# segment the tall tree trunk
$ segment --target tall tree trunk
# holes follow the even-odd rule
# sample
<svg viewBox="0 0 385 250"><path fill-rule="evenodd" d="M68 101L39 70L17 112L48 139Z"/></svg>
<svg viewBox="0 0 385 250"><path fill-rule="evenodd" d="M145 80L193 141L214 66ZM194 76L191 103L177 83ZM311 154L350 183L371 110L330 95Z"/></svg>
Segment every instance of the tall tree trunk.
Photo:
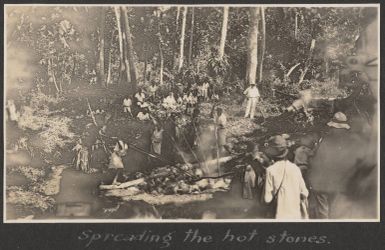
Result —
<svg viewBox="0 0 385 250"><path fill-rule="evenodd" d="M222 60L224 55L225 49L225 44L227 33L228 19L229 11L229 7L227 6L225 6L223 10L223 19L222 26L220 43L219 50L219 59Z"/></svg>
<svg viewBox="0 0 385 250"><path fill-rule="evenodd" d="M258 36L259 16L260 12L259 11L259 7L252 7L254 8L250 8L250 19L248 47L248 59L247 80L249 84L256 83L257 70L258 62Z"/></svg>
<svg viewBox="0 0 385 250"><path fill-rule="evenodd" d="M143 45L144 60L144 64L143 79L145 84L147 81L147 65L148 67L147 63L148 64L147 60L148 62L147 55L147 46L146 41Z"/></svg>
<svg viewBox="0 0 385 250"><path fill-rule="evenodd" d="M123 83L125 79L126 84L130 83L131 82L130 65L128 57L128 49L126 43L127 45L126 39L127 41L126 35L124 32L122 36L123 38L123 66L125 74L122 74L121 82L122 81ZM125 75L126 77L124 78L123 76Z"/></svg>
<svg viewBox="0 0 385 250"><path fill-rule="evenodd" d="M180 72L182 68L183 64L184 54L184 40L185 34L187 11L187 7L185 6L183 10L182 28L181 30L180 41L180 48L179 57L178 72Z"/></svg>
<svg viewBox="0 0 385 250"><path fill-rule="evenodd" d="M162 48L161 44L159 44L159 48L160 60L160 85L163 85L163 77L164 65L164 61Z"/></svg>
<svg viewBox="0 0 385 250"><path fill-rule="evenodd" d="M192 57L193 42L194 30L194 13L195 8L193 6L191 9L191 21L190 36L189 49L188 60L188 64L191 65Z"/></svg>
<svg viewBox="0 0 385 250"><path fill-rule="evenodd" d="M134 51L130 28L129 22L129 18L128 14L127 7L122 7L123 15L123 17L125 25L126 43L127 53L129 64L131 80L132 88L134 92L136 90L137 78L137 73L134 55Z"/></svg>
<svg viewBox="0 0 385 250"><path fill-rule="evenodd" d="M298 14L296 11L295 16L295 26L294 35L295 39L298 39Z"/></svg>
<svg viewBox="0 0 385 250"><path fill-rule="evenodd" d="M108 63L107 61L108 67L107 76L106 87L111 84L111 79L112 71L111 73L112 67L112 63L111 65L112 57L112 48L113 40L115 33L115 31L112 31L112 32L109 44L108 57Z"/></svg>
<svg viewBox="0 0 385 250"><path fill-rule="evenodd" d="M124 62L123 40L123 35L121 21L121 14L120 10L118 6L114 6L114 10L116 19L118 33L119 49L120 68L119 77L119 82L123 81L122 80L123 73L125 69ZM129 76L128 79L129 81Z"/></svg>
<svg viewBox="0 0 385 250"><path fill-rule="evenodd" d="M303 80L307 73L310 66L310 65L312 58L313 53L315 46L315 39L312 39L309 51L309 54L305 64L304 68L301 73L298 84L302 83Z"/></svg>
<svg viewBox="0 0 385 250"><path fill-rule="evenodd" d="M103 86L105 86L104 58L105 38L105 11L104 7L101 7L101 18L99 28L100 26L99 37L99 45L100 43L99 52L99 63L98 76L99 84Z"/></svg>
<svg viewBox="0 0 385 250"><path fill-rule="evenodd" d="M162 14L159 10L158 15L158 19L159 17L158 24L158 29L159 47L160 65L160 74L159 72L160 85L163 85L163 78L164 64L164 60L162 48L163 42L161 30L162 18Z"/></svg>
<svg viewBox="0 0 385 250"><path fill-rule="evenodd" d="M261 7L260 12L261 10L261 30L262 36L261 53L261 57L259 71L259 81L262 81L263 79L263 64L265 52L265 50L266 44L265 46L266 38L266 30L265 15L265 11L264 7Z"/></svg>
<svg viewBox="0 0 385 250"><path fill-rule="evenodd" d="M173 69L175 69L176 68L178 63L178 59L176 55L176 50L178 43L178 34L179 26L180 8L182 7L178 6L177 9L176 21L175 26L174 41L173 58Z"/></svg>
<svg viewBox="0 0 385 250"><path fill-rule="evenodd" d="M298 83L300 84L304 80L304 76L305 77L307 73L311 62L314 49L315 45L315 39L312 39L310 47L309 52L308 58L305 64L305 66L300 76L299 81Z"/></svg>

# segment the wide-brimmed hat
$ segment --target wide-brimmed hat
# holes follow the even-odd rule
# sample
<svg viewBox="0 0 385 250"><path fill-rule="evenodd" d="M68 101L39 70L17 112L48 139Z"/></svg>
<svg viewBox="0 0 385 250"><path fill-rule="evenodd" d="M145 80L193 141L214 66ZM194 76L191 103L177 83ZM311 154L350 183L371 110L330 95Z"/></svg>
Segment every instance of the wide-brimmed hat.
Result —
<svg viewBox="0 0 385 250"><path fill-rule="evenodd" d="M338 113L335 113L331 121L327 123L328 126L340 129L342 128L346 129L350 129L349 123L348 125L347 122L347 117L344 113L340 112L336 112Z"/></svg>
<svg viewBox="0 0 385 250"><path fill-rule="evenodd" d="M313 140L310 136L306 136L301 138L300 139L298 143L299 146L304 146L310 148L312 148L313 147L315 142L314 139Z"/></svg>
<svg viewBox="0 0 385 250"><path fill-rule="evenodd" d="M271 137L267 143L265 147L265 153L268 157L275 158L284 158L288 153L287 145L288 147L287 140L281 135L276 135L278 136Z"/></svg>

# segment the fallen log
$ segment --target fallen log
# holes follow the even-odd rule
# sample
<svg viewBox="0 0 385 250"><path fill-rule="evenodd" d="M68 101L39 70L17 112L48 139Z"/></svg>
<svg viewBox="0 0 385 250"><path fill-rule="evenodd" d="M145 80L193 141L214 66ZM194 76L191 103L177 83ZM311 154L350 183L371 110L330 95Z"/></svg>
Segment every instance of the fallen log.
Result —
<svg viewBox="0 0 385 250"><path fill-rule="evenodd" d="M162 172L150 175L146 178L141 178L126 182L120 183L121 184L105 185L100 185L99 188L103 190L118 189L123 189L129 187L136 186L145 182L146 180L153 179L161 177L164 177L172 174L172 172L170 171L164 171L166 172Z"/></svg>
<svg viewBox="0 0 385 250"><path fill-rule="evenodd" d="M145 180L145 178L140 178L138 179L126 182L120 184L106 185L100 185L99 188L103 190L118 189L123 189L129 187L138 185L144 182Z"/></svg>

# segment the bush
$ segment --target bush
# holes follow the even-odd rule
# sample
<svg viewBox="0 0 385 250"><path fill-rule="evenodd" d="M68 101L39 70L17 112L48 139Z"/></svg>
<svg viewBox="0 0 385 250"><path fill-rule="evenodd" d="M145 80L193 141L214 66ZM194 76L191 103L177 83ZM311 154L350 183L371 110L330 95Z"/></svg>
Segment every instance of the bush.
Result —
<svg viewBox="0 0 385 250"><path fill-rule="evenodd" d="M346 90L344 89L339 88L337 83L336 82L331 80L327 80L322 82L315 80L311 80L310 83L310 89L312 90L312 94L314 98L321 98L319 99L326 98L343 98L347 97L348 94Z"/></svg>
<svg viewBox="0 0 385 250"><path fill-rule="evenodd" d="M42 169L35 168L30 166L18 166L10 169L10 172L16 172L21 174L33 182L36 182L47 173Z"/></svg>
<svg viewBox="0 0 385 250"><path fill-rule="evenodd" d="M55 200L51 197L40 194L33 191L29 191L22 189L24 188L18 187L13 186L8 188L7 189L7 203L17 205L24 206L32 208L37 208L41 210L42 211L44 211L54 206Z"/></svg>
<svg viewBox="0 0 385 250"><path fill-rule="evenodd" d="M47 96L42 93L32 94L29 106L24 106L21 112L21 115L18 121L18 127L24 130L29 129L38 132L38 137L31 141L35 142L33 146L47 153L51 153L57 147L63 148L65 144L71 141L75 135L69 130L72 122L70 118L59 115L52 115L49 109L49 105L58 104L61 100L61 98Z"/></svg>

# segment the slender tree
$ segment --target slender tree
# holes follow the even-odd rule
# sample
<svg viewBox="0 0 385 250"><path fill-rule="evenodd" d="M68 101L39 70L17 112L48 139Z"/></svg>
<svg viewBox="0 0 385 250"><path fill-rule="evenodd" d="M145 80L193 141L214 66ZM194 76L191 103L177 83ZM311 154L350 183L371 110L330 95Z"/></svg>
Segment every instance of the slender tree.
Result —
<svg viewBox="0 0 385 250"><path fill-rule="evenodd" d="M298 39L298 17L299 15L297 11L295 13L295 29L294 33L295 39Z"/></svg>
<svg viewBox="0 0 385 250"><path fill-rule="evenodd" d="M98 76L99 83L103 86L105 86L105 78L104 65L105 61L104 59L105 39L105 8L103 7L102 6L100 10L101 12L101 16L100 23L99 28L100 26L99 35L99 49L98 74L99 78Z"/></svg>
<svg viewBox="0 0 385 250"><path fill-rule="evenodd" d="M180 10L180 5L179 7L178 5L177 10L175 25L174 42L174 48L176 48L177 48L178 42L178 32L179 28ZM173 52L173 69L175 69L176 68L178 63L178 59L176 55L176 50L174 49Z"/></svg>
<svg viewBox="0 0 385 250"><path fill-rule="evenodd" d="M311 63L316 40L314 39L312 39L311 43L307 60L306 60L304 68L301 72L301 74L299 78L299 84L302 83L303 80L307 73Z"/></svg>
<svg viewBox="0 0 385 250"><path fill-rule="evenodd" d="M131 34L130 26L129 21L129 17L127 7L121 7L121 8L123 15L125 29L126 43L127 53L129 64L131 80L132 88L135 92L137 81L137 73L134 55L134 49Z"/></svg>
<svg viewBox="0 0 385 250"><path fill-rule="evenodd" d="M224 55L225 49L225 45L227 33L228 19L229 11L229 7L227 6L226 5L223 9L223 17L222 26L220 43L219 50L219 59L222 60Z"/></svg>
<svg viewBox="0 0 385 250"><path fill-rule="evenodd" d="M258 60L258 30L259 22L260 8L258 7L252 7L251 9L250 7L249 25L248 50L248 59L247 76L247 80L249 84L257 82L256 81L257 72Z"/></svg>
<svg viewBox="0 0 385 250"><path fill-rule="evenodd" d="M162 13L159 9L157 12L158 18L158 31L159 47L160 65L160 73L159 77L160 81L160 85L163 85L163 81L164 63L164 59L162 47L163 43L162 32L161 34L162 17Z"/></svg>
<svg viewBox="0 0 385 250"><path fill-rule="evenodd" d="M114 6L114 11L116 19L118 34L119 48L120 70L119 75L120 83L122 80L123 73L126 68L127 75L127 81L131 80L130 79L129 71L125 66L123 46L123 34L121 22L121 12L118 6Z"/></svg>
<svg viewBox="0 0 385 250"><path fill-rule="evenodd" d="M191 9L191 20L190 35L189 48L188 59L188 63L190 66L192 59L193 42L194 30L194 19L195 17L194 13L195 8L193 6Z"/></svg>
<svg viewBox="0 0 385 250"><path fill-rule="evenodd" d="M259 81L262 81L263 75L263 64L265 52L266 42L266 28L265 15L265 11L264 7L261 7L260 12L261 10L261 32L262 36L261 47L261 53L259 71Z"/></svg>
<svg viewBox="0 0 385 250"><path fill-rule="evenodd" d="M106 87L111 84L112 66L112 51L113 39L115 35L115 31L114 29L111 33L111 35L109 43L107 63L108 66L107 73Z"/></svg>
<svg viewBox="0 0 385 250"><path fill-rule="evenodd" d="M183 9L182 25L180 37L180 46L179 57L178 72L180 72L183 66L184 52L184 44L185 32L186 26L187 12L188 8L185 6Z"/></svg>

